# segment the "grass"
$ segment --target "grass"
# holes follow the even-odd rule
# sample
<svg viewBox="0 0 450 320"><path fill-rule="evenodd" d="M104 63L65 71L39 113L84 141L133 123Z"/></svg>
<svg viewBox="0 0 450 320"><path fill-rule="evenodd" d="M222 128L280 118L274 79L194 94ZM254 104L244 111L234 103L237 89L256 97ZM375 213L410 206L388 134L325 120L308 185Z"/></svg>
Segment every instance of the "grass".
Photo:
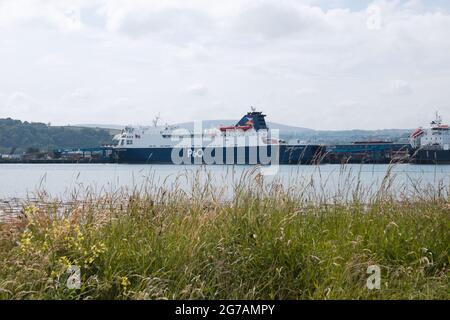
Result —
<svg viewBox="0 0 450 320"><path fill-rule="evenodd" d="M211 185L211 176L200 184L197 173L190 176L191 188L187 191L176 185L143 187L139 189L99 195L89 193L76 196L68 203L41 193L39 202L24 202L21 214L4 217L0 225L0 298L5 299L449 299L449 247L450 205L448 188L439 185L438 190L423 190L415 184L416 193L403 196L393 195L389 188L391 184L388 175L371 198L362 200L360 185L345 199L315 197L315 201L301 189L285 188L275 180L265 184L263 177L251 172L244 174L234 187L234 196L224 199L222 192ZM366 286L369 265L378 265L381 269L381 289L369 290ZM69 275L67 268L71 265L79 265L81 273L81 289L69 289L66 285ZM302 184L312 186L309 180Z"/></svg>

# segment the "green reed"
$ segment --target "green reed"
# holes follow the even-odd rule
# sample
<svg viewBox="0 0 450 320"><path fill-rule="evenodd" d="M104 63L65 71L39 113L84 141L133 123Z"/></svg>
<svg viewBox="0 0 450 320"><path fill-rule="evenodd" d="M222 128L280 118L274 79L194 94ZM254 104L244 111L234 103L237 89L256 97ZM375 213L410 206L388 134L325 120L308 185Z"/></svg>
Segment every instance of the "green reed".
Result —
<svg viewBox="0 0 450 320"><path fill-rule="evenodd" d="M358 180L354 180L342 169L342 183L334 195L323 195L324 186L304 177L294 178L289 187L276 179L269 182L255 170L247 171L235 180L232 197L222 188L214 184L207 170L185 171L169 184L155 183L153 175L145 183L132 189L97 193L86 187L74 190L69 201L53 198L41 190L37 193L38 201L23 201L21 214L4 215L0 223L0 298L5 299L448 299L450 203L448 186L439 183L434 187L416 184L408 191L392 190L392 172L388 171L381 184L370 195ZM367 267L375 264L381 268L381 289L367 289ZM71 290L66 284L70 274L66 271L70 265L79 266L81 273L81 288ZM187 181L190 187L181 188Z"/></svg>

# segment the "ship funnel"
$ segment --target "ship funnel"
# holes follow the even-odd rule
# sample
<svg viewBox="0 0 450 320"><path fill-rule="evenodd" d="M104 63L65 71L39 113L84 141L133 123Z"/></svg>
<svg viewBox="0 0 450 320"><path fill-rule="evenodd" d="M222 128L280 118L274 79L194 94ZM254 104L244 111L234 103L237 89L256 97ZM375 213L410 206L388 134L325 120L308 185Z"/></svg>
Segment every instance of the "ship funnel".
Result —
<svg viewBox="0 0 450 320"><path fill-rule="evenodd" d="M253 127L256 131L261 130L267 130L268 128L265 121L265 116L267 116L261 113L263 112L256 112L252 107L252 111L247 113L236 125L238 127L249 126Z"/></svg>

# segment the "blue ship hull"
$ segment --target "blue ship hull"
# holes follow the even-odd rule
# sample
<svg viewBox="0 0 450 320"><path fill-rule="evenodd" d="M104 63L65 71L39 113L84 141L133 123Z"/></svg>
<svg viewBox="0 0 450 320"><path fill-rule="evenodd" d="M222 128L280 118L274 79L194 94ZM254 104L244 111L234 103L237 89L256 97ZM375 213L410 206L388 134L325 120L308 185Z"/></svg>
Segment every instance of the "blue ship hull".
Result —
<svg viewBox="0 0 450 320"><path fill-rule="evenodd" d="M170 164L241 164L245 165L262 164L314 164L320 162L322 155L322 147L318 145L282 145L278 146L258 147L232 147L210 148L190 148L173 151L173 148L119 148L114 150L113 158L120 163ZM174 158L174 152L177 156Z"/></svg>
<svg viewBox="0 0 450 320"><path fill-rule="evenodd" d="M409 144L391 143L356 143L350 144L332 145L327 147L327 153L325 161L328 163L381 163L388 164L397 161L408 161L412 150Z"/></svg>
<svg viewBox="0 0 450 320"><path fill-rule="evenodd" d="M413 158L415 163L420 164L450 164L450 150L418 150L414 153Z"/></svg>

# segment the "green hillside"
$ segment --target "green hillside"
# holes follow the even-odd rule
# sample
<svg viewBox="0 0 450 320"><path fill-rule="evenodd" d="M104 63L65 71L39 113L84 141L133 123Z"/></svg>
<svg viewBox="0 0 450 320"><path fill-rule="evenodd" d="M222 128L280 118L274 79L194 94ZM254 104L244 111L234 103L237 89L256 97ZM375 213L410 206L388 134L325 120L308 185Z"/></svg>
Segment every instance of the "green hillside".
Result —
<svg viewBox="0 0 450 320"><path fill-rule="evenodd" d="M8 118L6 119L0 119L0 153L22 153L32 148L35 150L46 151L58 148L75 148L94 147L110 143L114 132L107 129L64 126L50 126L43 123L32 123Z"/></svg>

